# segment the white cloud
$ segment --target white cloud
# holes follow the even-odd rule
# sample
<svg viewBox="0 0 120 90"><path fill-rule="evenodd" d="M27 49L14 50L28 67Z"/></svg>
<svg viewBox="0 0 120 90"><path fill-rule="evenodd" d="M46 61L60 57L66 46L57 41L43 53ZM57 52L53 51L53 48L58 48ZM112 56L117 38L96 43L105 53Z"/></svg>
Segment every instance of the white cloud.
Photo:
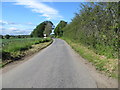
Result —
<svg viewBox="0 0 120 90"><path fill-rule="evenodd" d="M9 27L11 28L2 28L2 35L7 35L5 34L14 35L29 35L31 33L32 29L21 29L13 27Z"/></svg>
<svg viewBox="0 0 120 90"><path fill-rule="evenodd" d="M11 22L3 20L0 20L0 25L1 23L0 28L0 34L4 35L8 34L13 35L26 35L30 34L33 29L34 29L36 25L34 25L34 24L30 22L26 23L19 23Z"/></svg>
<svg viewBox="0 0 120 90"><path fill-rule="evenodd" d="M28 8L29 8L34 12L41 14L43 14L39 16L44 16L47 20L54 19L59 19L57 18L62 19L63 17L59 14L58 10L55 9L40 2L38 1L40 0L29 0L31 1L23 0L16 0L15 6L16 5L23 5Z"/></svg>
<svg viewBox="0 0 120 90"><path fill-rule="evenodd" d="M4 20L0 20L0 25L13 25L17 24L17 23L5 21Z"/></svg>
<svg viewBox="0 0 120 90"><path fill-rule="evenodd" d="M35 25L33 23L29 22L25 24L29 25Z"/></svg>
<svg viewBox="0 0 120 90"><path fill-rule="evenodd" d="M14 31L18 30L18 29L14 27L10 27L9 30Z"/></svg>
<svg viewBox="0 0 120 90"><path fill-rule="evenodd" d="M8 24L8 22L6 21L0 20L0 24L3 25Z"/></svg>
<svg viewBox="0 0 120 90"><path fill-rule="evenodd" d="M13 32L18 31L20 30L14 27L10 27L8 28L2 27L2 33L3 35L7 34L11 34Z"/></svg>

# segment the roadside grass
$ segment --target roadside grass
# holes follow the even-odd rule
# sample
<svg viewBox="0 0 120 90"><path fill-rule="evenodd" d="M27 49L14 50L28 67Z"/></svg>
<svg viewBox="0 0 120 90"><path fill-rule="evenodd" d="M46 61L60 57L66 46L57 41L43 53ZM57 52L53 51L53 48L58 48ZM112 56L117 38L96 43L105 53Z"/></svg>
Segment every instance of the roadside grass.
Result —
<svg viewBox="0 0 120 90"><path fill-rule="evenodd" d="M35 53L36 51L42 50L40 49L44 48L49 45L52 41L52 39L50 38L26 38L22 39L8 39L10 40L3 39L2 42L2 48L0 52L2 55L0 63L0 67L3 67L4 66L8 63L13 61L18 60L27 55L34 52ZM35 46L37 45L38 47L38 48ZM37 50L36 49L35 51L36 47L37 49ZM31 50L33 51L28 51Z"/></svg>
<svg viewBox="0 0 120 90"><path fill-rule="evenodd" d="M23 51L28 49L31 48L31 45L36 44L42 43L50 40L49 38L44 39L40 38L28 38L24 39L16 39L4 40L3 38L2 43L3 47L2 45L2 51L5 52L10 52Z"/></svg>
<svg viewBox="0 0 120 90"><path fill-rule="evenodd" d="M79 54L84 58L93 64L96 68L96 69L109 76L109 77L118 78L118 59L110 59L102 55L99 55L97 54L92 50L85 46L80 43L77 43L65 38L61 38L64 39L66 41L67 41L68 44Z"/></svg>

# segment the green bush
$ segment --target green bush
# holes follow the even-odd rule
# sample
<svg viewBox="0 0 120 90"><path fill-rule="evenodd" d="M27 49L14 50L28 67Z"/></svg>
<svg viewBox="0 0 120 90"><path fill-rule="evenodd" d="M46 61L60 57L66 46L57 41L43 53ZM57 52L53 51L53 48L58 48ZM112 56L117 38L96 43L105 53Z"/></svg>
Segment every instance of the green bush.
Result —
<svg viewBox="0 0 120 90"><path fill-rule="evenodd" d="M74 18L73 18L71 23L66 26L63 30L63 37L64 37L73 41L73 42L77 42L82 44L93 50L97 53L103 55L104 55L109 58L118 58L118 38L119 40L118 35L119 31L118 30L119 27L118 22L118 3L116 2L99 2L95 3L87 3L81 4L81 8L80 13L77 13Z"/></svg>

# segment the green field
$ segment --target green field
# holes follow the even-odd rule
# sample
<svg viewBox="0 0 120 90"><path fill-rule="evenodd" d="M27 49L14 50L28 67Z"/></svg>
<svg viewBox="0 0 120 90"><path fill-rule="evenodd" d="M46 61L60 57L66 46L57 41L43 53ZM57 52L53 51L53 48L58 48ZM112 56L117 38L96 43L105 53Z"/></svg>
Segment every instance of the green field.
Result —
<svg viewBox="0 0 120 90"><path fill-rule="evenodd" d="M41 43L48 42L52 39L50 38L24 38L16 39L18 38L14 39L4 39L0 40L2 41L2 46L0 50L2 51L0 51L2 54L2 61L3 61L7 60L12 59L19 56L20 52L27 50L33 47L31 46L33 45Z"/></svg>
<svg viewBox="0 0 120 90"><path fill-rule="evenodd" d="M23 39L25 38L21 39L10 39L6 40L8 39L3 39L2 42L2 51L7 52L13 52L25 50L30 48L32 46L30 45L42 43L50 40L50 38L43 39L41 38L29 38Z"/></svg>

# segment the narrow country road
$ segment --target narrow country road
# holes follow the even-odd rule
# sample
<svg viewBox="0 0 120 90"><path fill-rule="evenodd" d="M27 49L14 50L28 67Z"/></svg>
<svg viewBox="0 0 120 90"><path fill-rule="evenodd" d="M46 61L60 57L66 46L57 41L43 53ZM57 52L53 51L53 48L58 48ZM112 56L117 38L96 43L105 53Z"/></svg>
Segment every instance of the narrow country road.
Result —
<svg viewBox="0 0 120 90"><path fill-rule="evenodd" d="M64 40L58 39L54 39L54 40L53 44L52 44L35 55L31 58L25 62L10 70L2 75L2 84L3 88L97 88L96 82L84 65L80 63L79 59L74 56L73 51L70 47Z"/></svg>

